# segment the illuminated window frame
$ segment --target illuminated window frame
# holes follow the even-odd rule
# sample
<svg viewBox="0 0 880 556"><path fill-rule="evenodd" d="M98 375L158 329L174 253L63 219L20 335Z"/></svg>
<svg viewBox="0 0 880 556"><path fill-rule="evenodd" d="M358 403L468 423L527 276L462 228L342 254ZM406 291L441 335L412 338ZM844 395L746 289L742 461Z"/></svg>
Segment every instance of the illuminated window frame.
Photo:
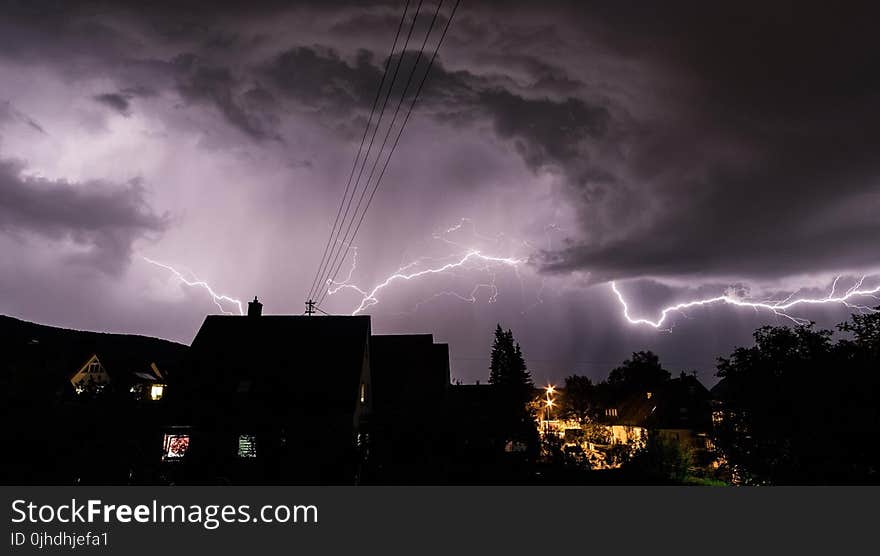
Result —
<svg viewBox="0 0 880 556"><path fill-rule="evenodd" d="M237 456L239 459L248 460L257 458L258 452L258 444L256 435L247 433L238 435ZM243 448L247 448L244 451Z"/></svg>
<svg viewBox="0 0 880 556"><path fill-rule="evenodd" d="M163 452L162 457L163 461L180 461L185 458L189 450L191 442L191 435L188 433L178 433L165 433L163 440Z"/></svg>

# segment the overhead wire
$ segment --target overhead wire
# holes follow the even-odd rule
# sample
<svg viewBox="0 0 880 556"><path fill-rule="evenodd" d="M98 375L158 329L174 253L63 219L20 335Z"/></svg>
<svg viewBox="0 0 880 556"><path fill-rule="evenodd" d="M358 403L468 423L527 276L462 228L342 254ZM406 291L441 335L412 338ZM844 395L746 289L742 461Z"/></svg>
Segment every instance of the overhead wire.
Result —
<svg viewBox="0 0 880 556"><path fill-rule="evenodd" d="M350 230L352 223L357 216L357 212L364 196L363 191L350 221L348 215L353 201L360 186L362 176L381 125L381 121L393 92L394 87L409 43L416 25L423 1L420 0L402 50L399 54L392 78L385 96L377 123L374 129L365 155L361 162L360 169L357 174L351 196L346 204L339 230L349 221L342 241L338 237L331 246L327 261L328 263L318 282L317 289L332 280L331 273L339 257L348 247L344 239ZM377 154L377 160L382 154L382 148ZM316 289L315 294L321 293L325 290Z"/></svg>
<svg viewBox="0 0 880 556"><path fill-rule="evenodd" d="M413 96L405 116L378 177L374 184L364 209L359 218L353 233L349 239L347 232L343 237L347 244L352 244L364 220L365 215L371 204L384 176L391 158L399 143L401 137L426 82L441 46L447 34L461 0L456 0L450 13L440 37L435 47L426 69ZM416 69L420 58L432 30L443 1L440 0L424 40L416 61L413 66L407 86L401 96L402 102L411 79ZM330 276L329 281L333 281L338 273L344 260L344 256L338 263ZM320 305L330 290L325 288L320 294L316 304ZM393 126L394 118L389 128L389 134ZM369 186L369 177L368 179L364 192ZM381 148L378 156L381 156Z"/></svg>
<svg viewBox="0 0 880 556"><path fill-rule="evenodd" d="M348 196L354 174L364 146L388 73L388 70L405 22L411 0L406 0L399 24L386 62L382 74L358 150L341 200L338 208L334 222L318 266L311 286L309 290L308 299L311 300L317 292L317 288L319 283L318 279L321 275L329 259L327 255L330 247L334 241L334 237L341 228L340 219L345 201ZM421 6L421 0L412 24L414 24ZM376 124L377 130L381 119L381 112ZM393 80L389 87L389 94L393 86ZM365 155L365 159L369 154L369 150Z"/></svg>

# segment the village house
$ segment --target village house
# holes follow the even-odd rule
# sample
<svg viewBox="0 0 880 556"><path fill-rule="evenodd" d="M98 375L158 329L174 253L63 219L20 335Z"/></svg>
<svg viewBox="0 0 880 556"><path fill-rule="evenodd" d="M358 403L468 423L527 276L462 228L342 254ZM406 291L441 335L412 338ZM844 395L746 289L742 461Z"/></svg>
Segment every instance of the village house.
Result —
<svg viewBox="0 0 880 556"><path fill-rule="evenodd" d="M695 376L683 373L677 378L669 380L651 390L608 392L595 400L595 415L587 425L576 420L560 418L545 392L536 393L536 407L540 406L538 427L543 436L553 435L560 438L566 451L582 453L594 468L614 467L618 463L610 454L615 447L626 447L630 450L635 449L647 439L649 431L654 431L665 441L674 443L690 453L697 465L708 465L712 460L710 435L712 424L712 405L710 393Z"/></svg>
<svg viewBox="0 0 880 556"><path fill-rule="evenodd" d="M166 377L154 361L138 360L131 357L108 353L100 355L94 353L86 361L71 377L69 381L75 394L101 394L111 387L115 387L121 391L127 390L136 400L158 401L163 398L166 386ZM111 361L111 373L105 365L104 361Z"/></svg>
<svg viewBox="0 0 880 556"><path fill-rule="evenodd" d="M185 370L170 387L172 408L163 433L161 458L168 466L166 473L181 480L213 473L216 480L243 483L345 484L368 481L387 482L415 476L420 480L441 468L445 440L442 417L449 381L448 345L434 343L432 335L372 335L369 316L263 316L260 302L250 302L247 316L208 315L193 341Z"/></svg>

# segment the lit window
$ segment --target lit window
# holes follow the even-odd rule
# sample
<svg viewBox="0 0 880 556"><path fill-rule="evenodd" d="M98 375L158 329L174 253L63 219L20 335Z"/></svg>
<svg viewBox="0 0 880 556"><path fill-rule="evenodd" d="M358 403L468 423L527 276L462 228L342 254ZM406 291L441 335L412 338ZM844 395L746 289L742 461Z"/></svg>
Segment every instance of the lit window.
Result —
<svg viewBox="0 0 880 556"><path fill-rule="evenodd" d="M249 434L241 434L238 439L238 458L249 459L257 457L256 444L256 436Z"/></svg>
<svg viewBox="0 0 880 556"><path fill-rule="evenodd" d="M606 409L605 413L607 417L617 417L618 413L616 408L609 408L607 409Z"/></svg>
<svg viewBox="0 0 880 556"><path fill-rule="evenodd" d="M150 392L150 396L151 400L156 401L160 400L163 396L164 392L164 385L160 384L152 384Z"/></svg>
<svg viewBox="0 0 880 556"><path fill-rule="evenodd" d="M361 382L360 387L360 393L359 395L360 403L366 403L366 394L367 396L366 388L366 384Z"/></svg>
<svg viewBox="0 0 880 556"><path fill-rule="evenodd" d="M652 397L652 392L647 392L646 394L646 398L649 399L653 398Z"/></svg>
<svg viewBox="0 0 880 556"><path fill-rule="evenodd" d="M164 434L163 451L163 460L181 460L186 454L188 450L190 441L190 436L186 434Z"/></svg>

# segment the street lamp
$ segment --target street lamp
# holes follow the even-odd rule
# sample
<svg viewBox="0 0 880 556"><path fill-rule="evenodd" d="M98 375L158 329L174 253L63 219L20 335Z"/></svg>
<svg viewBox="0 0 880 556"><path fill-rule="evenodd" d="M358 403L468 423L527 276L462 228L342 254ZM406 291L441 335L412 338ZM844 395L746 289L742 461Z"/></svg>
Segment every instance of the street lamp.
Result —
<svg viewBox="0 0 880 556"><path fill-rule="evenodd" d="M545 414L546 415L545 422L545 436L549 435L550 429L549 422L551 419L551 410L554 404L553 400L550 396L555 393L555 389L553 385L548 385L545 390L546 392L546 396L545 405L546 409Z"/></svg>

